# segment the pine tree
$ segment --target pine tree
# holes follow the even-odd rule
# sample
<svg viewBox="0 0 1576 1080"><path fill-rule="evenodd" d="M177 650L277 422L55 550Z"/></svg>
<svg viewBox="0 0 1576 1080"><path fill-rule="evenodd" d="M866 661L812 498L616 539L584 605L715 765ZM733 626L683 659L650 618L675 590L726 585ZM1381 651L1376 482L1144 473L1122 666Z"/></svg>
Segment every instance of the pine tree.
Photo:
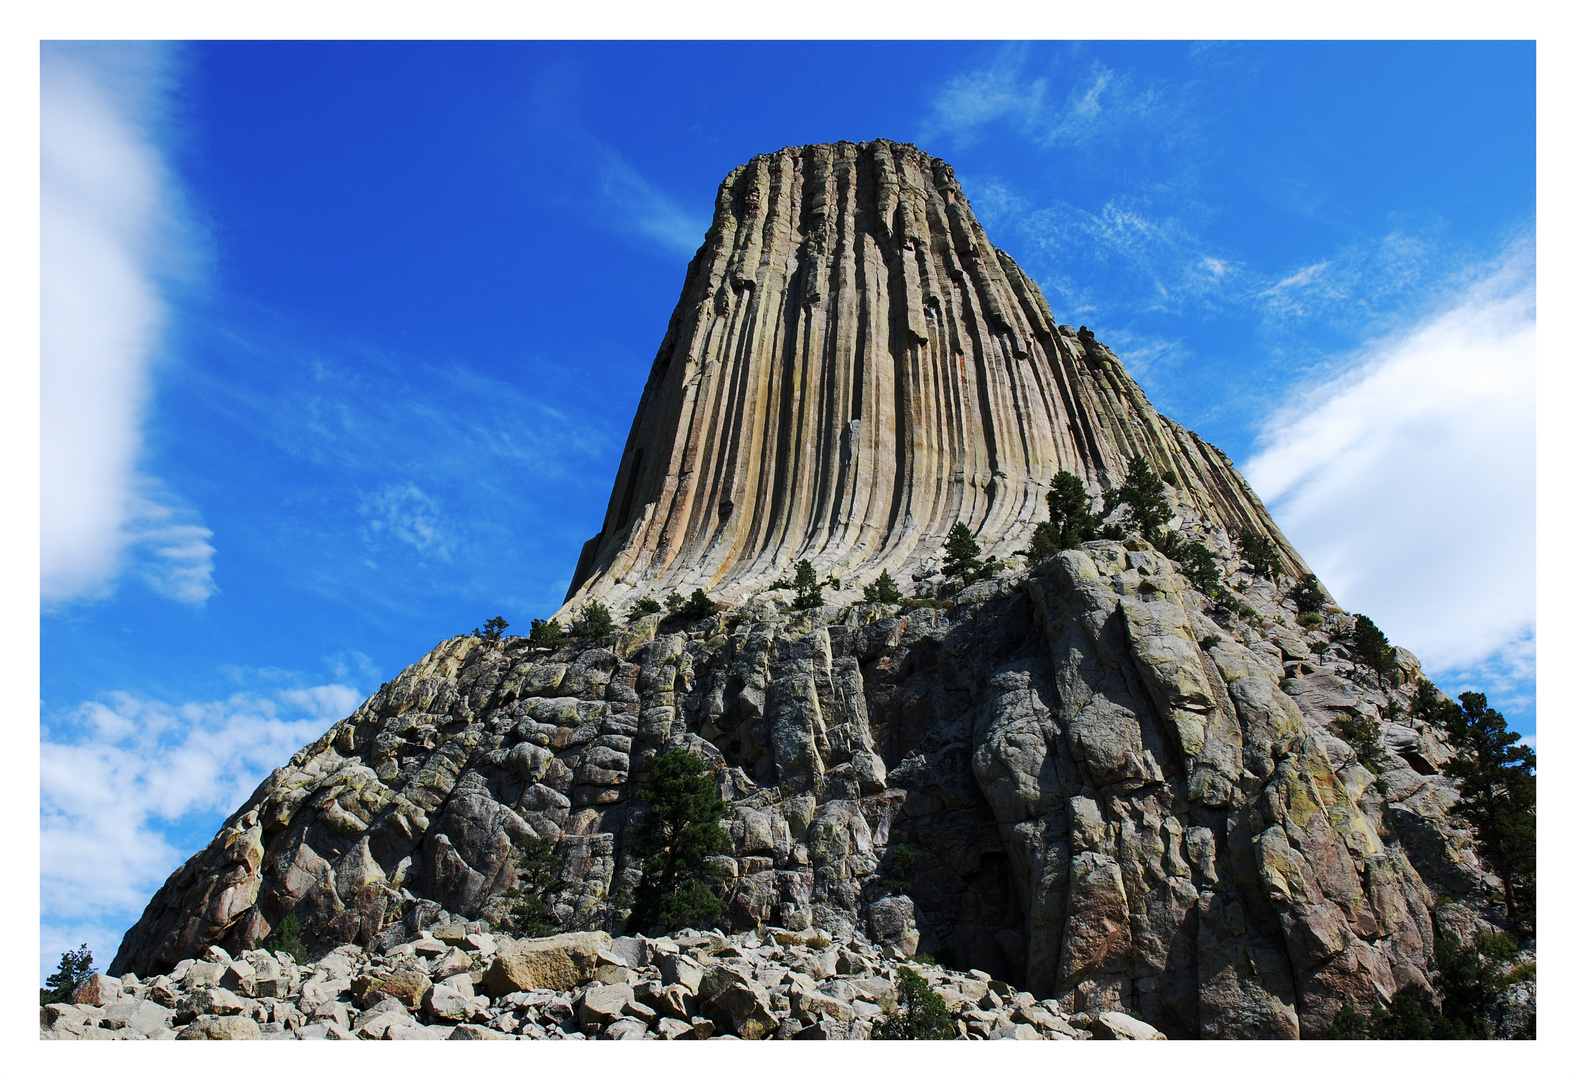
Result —
<svg viewBox="0 0 1576 1080"><path fill-rule="evenodd" d="M651 807L641 826L635 854L644 861L642 877L636 889L629 923L635 930L654 926L707 928L717 926L724 909L712 887L716 872L705 860L730 848L730 836L718 825L726 811L709 768L699 756L678 748L659 755L652 765L653 784L636 798Z"/></svg>
<svg viewBox="0 0 1576 1080"><path fill-rule="evenodd" d="M867 602L882 603L899 603L903 597L895 580L887 570L883 570L876 580L864 587L864 598Z"/></svg>
<svg viewBox="0 0 1576 1080"><path fill-rule="evenodd" d="M1431 1019L1420 1002L1409 994L1400 993L1393 998L1388 1009L1382 1004L1376 1006L1368 1020L1368 1038L1375 1040L1426 1040L1433 1037Z"/></svg>
<svg viewBox="0 0 1576 1080"><path fill-rule="evenodd" d="M555 853L552 843L541 837L523 837L515 847L515 884L501 893L509 902L507 915L512 929L532 937L541 937L555 933L560 927L548 899L567 886L561 875L565 861Z"/></svg>
<svg viewBox="0 0 1576 1080"><path fill-rule="evenodd" d="M1328 1040L1363 1040L1367 1038L1367 1022L1363 1016L1349 1004L1344 1004L1334 1016L1325 1036Z"/></svg>
<svg viewBox="0 0 1576 1080"><path fill-rule="evenodd" d="M1300 576L1289 595L1297 607L1299 614L1319 613L1326 603L1326 597L1318 578L1310 572Z"/></svg>
<svg viewBox="0 0 1576 1080"><path fill-rule="evenodd" d="M41 1004L69 1002L81 984L97 973L92 954L84 942L78 950L70 950L62 954L57 971L46 978L45 989L40 989Z"/></svg>
<svg viewBox="0 0 1576 1080"><path fill-rule="evenodd" d="M300 921L293 911L284 917L263 942L262 947L269 952L283 952L290 956L299 964L307 962L307 952L300 938Z"/></svg>
<svg viewBox="0 0 1576 1080"><path fill-rule="evenodd" d="M1479 850L1502 881L1508 918L1530 928L1535 920L1536 817L1536 759L1533 749L1519 744L1520 734L1509 730L1502 715L1488 706L1482 693L1468 692L1459 695L1460 709L1444 718L1445 731L1458 754L1444 766L1443 772L1459 781L1460 799L1455 809L1473 826Z"/></svg>
<svg viewBox="0 0 1576 1080"><path fill-rule="evenodd" d="M960 521L954 524L946 540L942 569L943 574L948 577L960 577L967 581L972 580L971 575L977 572L981 565L979 545L966 525Z"/></svg>
<svg viewBox="0 0 1576 1080"><path fill-rule="evenodd" d="M1377 775L1381 770L1383 752L1382 731L1379 721L1363 714L1356 714L1338 718L1334 725L1344 741L1350 745L1365 768Z"/></svg>
<svg viewBox="0 0 1576 1080"><path fill-rule="evenodd" d="M687 599L682 598L678 613L682 617L688 619L698 619L707 618L717 613L718 609L717 604L701 589L697 588ZM673 597L679 595L675 593L668 599L671 608Z"/></svg>
<svg viewBox="0 0 1576 1080"><path fill-rule="evenodd" d="M876 1022L870 1037L877 1040L954 1040L958 1038L956 1023L941 995L931 989L925 979L912 968L900 966L896 982L897 1003L894 1011Z"/></svg>
<svg viewBox="0 0 1576 1080"><path fill-rule="evenodd" d="M819 582L813 565L807 560L802 560L796 565L794 578L792 585L797 594L794 603L795 609L804 610L822 606L824 602Z"/></svg>
<svg viewBox="0 0 1576 1080"><path fill-rule="evenodd" d="M1358 613L1353 634L1353 646L1354 660L1369 667L1383 685L1386 679L1399 672L1399 662L1396 649L1390 645L1387 638L1367 616Z"/></svg>
<svg viewBox="0 0 1576 1080"><path fill-rule="evenodd" d="M486 621L483 627L472 630L472 635L480 638L487 643L495 643L501 640L503 632L510 624L499 615Z"/></svg>
<svg viewBox="0 0 1576 1080"><path fill-rule="evenodd" d="M1157 546L1200 591L1211 598L1219 597L1222 591L1220 570L1212 551L1200 541L1182 543L1180 533L1166 530L1161 536Z"/></svg>
<svg viewBox="0 0 1576 1080"><path fill-rule="evenodd" d="M1092 500L1080 478L1064 469L1054 475L1046 498L1051 520L1038 526L1031 542L1031 556L1046 557L1059 551L1075 547L1096 537L1100 522L1091 510Z"/></svg>
<svg viewBox="0 0 1576 1080"><path fill-rule="evenodd" d="M662 605L651 597L643 597L632 605L629 612L629 619L636 620L652 615L661 613L663 609Z"/></svg>
<svg viewBox="0 0 1576 1080"><path fill-rule="evenodd" d="M1135 532L1151 543L1156 543L1160 538L1162 530L1173 514L1165 495L1163 481L1153 471L1147 460L1141 455L1134 455L1129 459L1126 477L1107 502L1107 519L1121 507L1120 523L1129 532Z"/></svg>

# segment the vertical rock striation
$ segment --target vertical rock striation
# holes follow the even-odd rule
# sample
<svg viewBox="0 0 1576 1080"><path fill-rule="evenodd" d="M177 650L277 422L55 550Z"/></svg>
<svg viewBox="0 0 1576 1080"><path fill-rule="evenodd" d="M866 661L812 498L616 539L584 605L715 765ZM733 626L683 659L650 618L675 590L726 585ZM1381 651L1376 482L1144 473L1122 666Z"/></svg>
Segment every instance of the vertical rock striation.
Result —
<svg viewBox="0 0 1576 1080"><path fill-rule="evenodd" d="M719 187L713 224L693 261L635 417L600 533L585 545L567 598L570 609L594 597L618 609L634 599L702 587L726 600L740 601L802 558L856 586L887 570L901 581L930 569L946 532L960 519L973 530L986 554L1007 555L1027 544L1053 474L1066 468L1096 491L1118 483L1130 454L1141 454L1176 479L1173 492L1183 519L1207 531L1251 529L1273 537L1291 567L1305 567L1222 452L1157 413L1115 356L1087 331L1057 325L1039 289L1007 254L991 246L948 165L910 146L882 140L787 148L737 167Z"/></svg>

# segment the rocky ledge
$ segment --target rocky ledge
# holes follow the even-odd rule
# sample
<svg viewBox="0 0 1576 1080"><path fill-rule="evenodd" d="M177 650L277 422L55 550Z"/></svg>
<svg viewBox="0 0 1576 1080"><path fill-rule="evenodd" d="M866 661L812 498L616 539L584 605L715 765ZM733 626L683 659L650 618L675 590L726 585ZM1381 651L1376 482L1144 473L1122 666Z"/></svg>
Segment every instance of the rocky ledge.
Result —
<svg viewBox="0 0 1576 1080"><path fill-rule="evenodd" d="M41 1009L41 1039L317 1040L694 1039L869 1039L877 1019L895 1008L898 967L912 967L943 998L956 1021L958 1038L972 1040L1165 1039L1159 1031L1138 1018L1111 1009L1067 1014L1056 999L1039 1000L979 970L961 972L906 958L899 946L874 944L861 934L835 940L822 931L768 927L736 935L690 929L656 938L584 932L521 940L490 932L485 921L449 922L380 952L342 945L315 962L298 964L287 953L251 949L233 957L218 945L145 982L134 975L91 977L72 1002Z"/></svg>

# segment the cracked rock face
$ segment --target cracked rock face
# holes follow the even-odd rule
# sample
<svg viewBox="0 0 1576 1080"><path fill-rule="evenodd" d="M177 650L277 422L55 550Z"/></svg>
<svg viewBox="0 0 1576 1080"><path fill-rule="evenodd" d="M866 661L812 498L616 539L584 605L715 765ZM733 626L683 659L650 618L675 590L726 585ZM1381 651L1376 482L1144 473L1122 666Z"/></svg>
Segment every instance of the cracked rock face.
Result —
<svg viewBox="0 0 1576 1080"><path fill-rule="evenodd" d="M572 644L551 653L463 636L443 643L267 779L207 848L170 877L126 939L110 970L158 974L216 944L235 953L252 948L291 910L310 949L395 946L434 925L501 918L515 844L529 835L550 839L568 866L555 913L567 930L621 932L638 866L630 855L642 806L630 798L660 750L681 745L713 762L733 850L717 857L732 925L865 933L906 955L917 949L990 974L1073 1012L1136 1011L1171 1037L1291 1037L1320 1033L1343 1002L1366 1007L1410 986L1427 991L1435 891L1485 902L1492 885L1449 812L1451 783L1402 755L1438 743L1438 733L1387 723L1381 786L1329 726L1335 717L1377 708L1384 695L1357 675L1339 637L1295 625L1293 609L1266 580L1231 577L1252 617L1215 610L1163 556L1140 541L1099 541L1062 553L1035 571L970 586L948 610L863 604L799 614L768 598L696 623L647 616L604 648ZM908 884L888 876L898 844L915 855Z"/></svg>

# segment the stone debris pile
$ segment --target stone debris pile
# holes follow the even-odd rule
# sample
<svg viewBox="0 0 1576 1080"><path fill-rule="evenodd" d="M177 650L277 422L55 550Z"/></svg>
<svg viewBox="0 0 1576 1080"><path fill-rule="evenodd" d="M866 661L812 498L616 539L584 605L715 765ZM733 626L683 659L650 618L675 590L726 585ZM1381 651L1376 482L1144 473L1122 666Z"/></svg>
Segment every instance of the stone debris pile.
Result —
<svg viewBox="0 0 1576 1080"><path fill-rule="evenodd" d="M716 931L685 930L655 938L586 932L517 940L473 921L440 926L379 952L345 944L312 963L297 964L286 954L251 949L235 956L216 946L151 979L95 975L80 986L72 1003L41 1007L41 1039L311 1040L700 1039L870 1039L876 1021L895 1008L898 968L911 966L944 1000L955 1018L959 1040L1165 1039L1154 1027L1114 1010L1067 1014L1056 1000L1038 1000L978 970L962 972L907 958L900 947L873 944L861 934L835 939L820 930L770 928L729 936Z"/></svg>

